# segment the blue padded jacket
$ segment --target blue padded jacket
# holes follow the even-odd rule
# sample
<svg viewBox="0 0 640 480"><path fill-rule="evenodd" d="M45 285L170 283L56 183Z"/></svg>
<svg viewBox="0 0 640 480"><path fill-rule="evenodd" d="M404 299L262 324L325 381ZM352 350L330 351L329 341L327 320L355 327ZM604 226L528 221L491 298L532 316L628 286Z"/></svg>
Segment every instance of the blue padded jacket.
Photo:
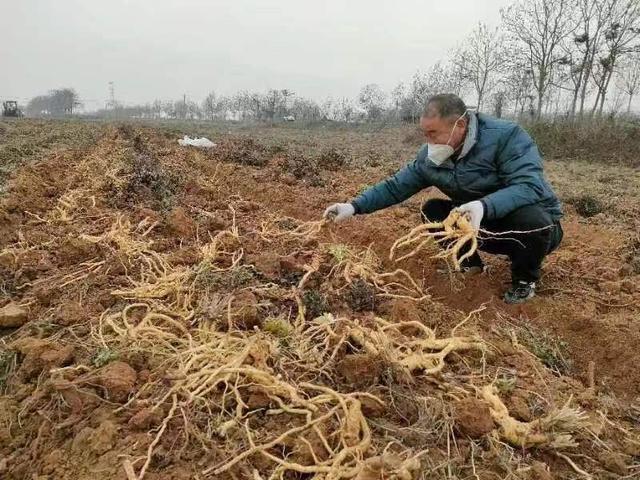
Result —
<svg viewBox="0 0 640 480"><path fill-rule="evenodd" d="M460 204L479 199L485 206L485 219L498 219L523 206L539 204L556 220L563 216L560 202L544 176L541 156L535 143L525 130L516 123L494 118L487 115L470 113L470 121L466 140L459 158L445 161L440 167L427 159L428 149L426 144L419 149L416 158L393 175L365 191L351 202L358 214L370 213L404 201L422 189L435 186L452 199L454 203Z"/></svg>

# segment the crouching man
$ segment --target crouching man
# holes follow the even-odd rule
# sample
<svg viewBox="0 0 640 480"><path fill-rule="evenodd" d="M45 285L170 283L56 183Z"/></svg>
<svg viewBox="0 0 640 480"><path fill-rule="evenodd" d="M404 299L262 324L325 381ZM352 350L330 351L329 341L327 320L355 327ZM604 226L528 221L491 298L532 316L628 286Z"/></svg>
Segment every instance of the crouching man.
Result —
<svg viewBox="0 0 640 480"><path fill-rule="evenodd" d="M397 173L368 189L349 203L338 203L327 208L324 216L339 222L357 214L368 214L401 202L425 188L435 186L451 199L429 199L422 208L423 221L443 221L453 209L465 213L474 228L492 232L479 242L479 250L493 254L502 254L510 257L512 285L504 295L506 303L522 303L535 295L536 282L540 277L542 260L560 244L563 234L560 219L562 215L560 203L544 176L541 156L531 137L517 124L468 111L460 98L452 94L439 94L428 99L419 123L427 143L420 148L415 159L402 168ZM462 269L466 272L482 272L485 268L478 252L463 262Z"/></svg>

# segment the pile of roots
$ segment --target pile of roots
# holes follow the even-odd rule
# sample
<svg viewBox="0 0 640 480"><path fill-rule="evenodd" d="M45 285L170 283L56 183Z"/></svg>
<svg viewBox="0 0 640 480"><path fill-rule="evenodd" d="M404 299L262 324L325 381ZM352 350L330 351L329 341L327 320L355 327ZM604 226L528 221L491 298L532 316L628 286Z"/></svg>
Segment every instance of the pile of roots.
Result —
<svg viewBox="0 0 640 480"><path fill-rule="evenodd" d="M290 218L236 195L230 187L237 165L207 160L198 151L173 148L135 132L112 131L85 156L72 159L59 155L16 175L2 207L3 231L15 231L2 243L3 311L14 310L16 320L1 346L3 406L0 418L1 475L8 479L38 472L58 478L83 478L102 464L105 478L202 478L412 479L453 469L476 473L477 449L484 448L496 458L518 455L517 467L528 473L529 451L561 454L577 472L582 470L566 455L594 439L593 422L564 395L551 400L544 412L527 421L513 417L505 404L498 350L474 331L472 317L451 312L459 321L446 333L436 331L427 319L441 310L422 283L405 270L386 271L372 251L334 242L328 223ZM460 239L444 254L458 263L460 246L476 240L462 217L445 224L440 239ZM456 420L454 405L470 401L489 424L477 435ZM423 229L396 244L393 251L416 247L429 239ZM352 309L355 294L373 297L373 308ZM498 469L488 458L486 471Z"/></svg>

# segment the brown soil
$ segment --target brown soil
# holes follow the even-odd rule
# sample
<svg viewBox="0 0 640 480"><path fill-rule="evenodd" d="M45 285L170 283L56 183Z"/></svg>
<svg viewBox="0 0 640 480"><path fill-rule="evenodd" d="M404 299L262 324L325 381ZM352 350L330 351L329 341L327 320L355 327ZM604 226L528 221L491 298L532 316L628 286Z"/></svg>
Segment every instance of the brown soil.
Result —
<svg viewBox="0 0 640 480"><path fill-rule="evenodd" d="M303 419L274 413L280 406L267 389L251 383L236 385L242 398L230 398L223 389L211 388L206 411L196 401L169 418L171 395L163 397L180 378L180 365L159 354L177 347L167 338L164 344L109 343L99 334L130 305L125 329L132 335L171 324L183 338L200 332L233 330L239 338L255 338L241 365L277 373L277 378L298 385L315 382L345 394L360 390L375 394L382 402L364 396L359 402L373 434L367 469L373 474L405 468L406 452L429 448L429 455L420 459L422 471L443 479L449 468L464 478L506 478L505 458L511 458L531 478L568 478L576 472L565 462L547 450L505 450L495 439L496 429L487 404L476 399L477 389L493 381L512 416L522 422L534 421L572 398L587 411L594 434L576 435L579 448L565 452L596 478L637 473L640 377L640 296L638 271L629 267L631 228L585 221L571 212L564 221L565 239L560 249L548 258L537 297L527 304L509 307L500 300L509 276L505 259L486 257L491 273L467 278L437 273L438 264L427 253L401 264L432 296L425 302L384 297L367 283L328 281L333 268L323 246L343 244L360 252L370 246L387 272L399 266L387 260L391 244L417 224L420 202L433 193L427 192L398 207L327 228L311 241L288 236L269 238L263 227L271 218L285 218L289 233L299 222L317 220L327 204L347 198L388 173L390 166L353 168L351 153L329 148L314 156L312 168L303 173L305 157L294 151L277 152L248 137L230 137L209 154L179 147L153 129L110 129L102 139L83 151L59 151L15 172L0 203L0 308L21 305L0 345L0 470L1 478L126 478L123 459L130 459L139 473L151 443L164 424L145 478L193 478L249 448L241 426L219 433L230 412L241 411L260 444ZM387 351L374 356L352 338L339 346L343 326L338 320L325 348L334 354L333 361L301 372L294 363L282 364L292 348L288 326L304 307L308 324L328 309L335 319L347 318L364 327L374 325L376 315L393 322L414 321L433 329L440 339L481 305L484 309L467 320L456 333L481 336L489 346L486 352L457 352L448 356L446 368L434 375L408 374L395 368ZM270 451L307 464L328 453L315 429L304 434L308 444L290 437ZM218 478L251 478L254 467L267 478L275 465L265 456L255 455ZM192 290L161 284L153 258L161 258L171 274L198 274ZM320 258L320 268L310 279L300 304L281 293L293 291L310 265ZM203 247L225 230L213 260L205 261ZM267 341L258 340L274 318L280 322ZM324 425L328 437L342 425L337 418ZM160 315L149 321L145 305L153 305ZM568 364L554 370L560 349ZM413 326L404 333L418 339L421 330ZM198 431L185 428L185 417L198 425ZM152 285L144 295L134 289ZM156 279L142 274L154 270Z"/></svg>

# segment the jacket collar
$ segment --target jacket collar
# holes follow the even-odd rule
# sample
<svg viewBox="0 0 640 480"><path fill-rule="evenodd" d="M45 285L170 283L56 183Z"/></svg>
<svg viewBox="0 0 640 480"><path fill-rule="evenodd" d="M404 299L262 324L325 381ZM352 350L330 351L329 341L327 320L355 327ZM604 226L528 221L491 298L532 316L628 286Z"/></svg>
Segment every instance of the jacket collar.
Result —
<svg viewBox="0 0 640 480"><path fill-rule="evenodd" d="M475 112L468 112L468 118L469 120L467 132L463 146L458 157L460 159L466 156L476 143L477 139L478 129L478 121L477 116Z"/></svg>

